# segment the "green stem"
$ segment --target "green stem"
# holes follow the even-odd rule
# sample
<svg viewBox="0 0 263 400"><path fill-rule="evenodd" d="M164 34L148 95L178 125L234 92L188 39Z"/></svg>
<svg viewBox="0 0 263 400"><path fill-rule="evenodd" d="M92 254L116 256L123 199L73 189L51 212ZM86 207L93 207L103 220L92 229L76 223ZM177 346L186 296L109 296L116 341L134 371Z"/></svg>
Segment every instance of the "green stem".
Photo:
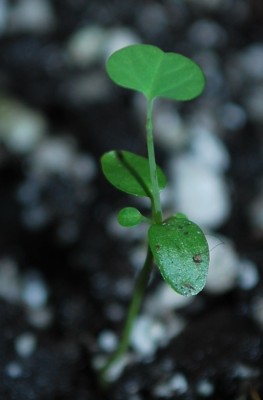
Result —
<svg viewBox="0 0 263 400"><path fill-rule="evenodd" d="M147 100L147 119L146 123L147 141L148 156L150 173L152 188L153 199L152 203L153 213L153 219L155 223L162 223L162 212L160 198L160 192L157 175L157 170L155 158L155 154L153 136L152 109L153 111L153 100Z"/></svg>
<svg viewBox="0 0 263 400"><path fill-rule="evenodd" d="M121 339L117 348L113 354L109 358L106 363L100 371L100 379L102 384L105 385L107 384L107 373L112 365L114 365L123 355L127 351L134 322L137 316L142 300L145 291L148 283L152 267L152 263L153 259L152 254L148 247L147 255L142 269L139 274L136 282L132 299L130 305L125 324L123 333Z"/></svg>

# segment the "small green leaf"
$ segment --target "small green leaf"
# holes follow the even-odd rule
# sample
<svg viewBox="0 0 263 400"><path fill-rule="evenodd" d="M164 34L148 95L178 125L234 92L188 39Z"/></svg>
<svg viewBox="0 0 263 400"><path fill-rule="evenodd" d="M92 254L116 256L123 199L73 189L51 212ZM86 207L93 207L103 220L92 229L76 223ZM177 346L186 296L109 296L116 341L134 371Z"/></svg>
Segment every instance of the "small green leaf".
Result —
<svg viewBox="0 0 263 400"><path fill-rule="evenodd" d="M150 177L149 164L147 159L143 157L127 151L111 151L104 154L101 159L102 169L105 176L112 185L118 189L132 195L141 196L146 196L152 198L151 180ZM157 167L157 175L160 191L166 186L166 178L160 167Z"/></svg>
<svg viewBox="0 0 263 400"><path fill-rule="evenodd" d="M178 218L174 216L161 224L152 225L149 230L148 238L150 247L156 262L165 281L177 292L185 296L195 295L202 290L205 284L208 271L209 259L209 250L206 238L200 227L180 214Z"/></svg>
<svg viewBox="0 0 263 400"><path fill-rule="evenodd" d="M143 216L137 208L133 207L126 207L122 209L121 209L118 214L118 221L121 226L127 227L131 227L135 226L139 224L143 221L144 217Z"/></svg>
<svg viewBox="0 0 263 400"><path fill-rule="evenodd" d="M204 88L205 84L205 78L202 69L194 62L190 59L182 55L175 53L166 53L155 46L143 44L138 44L125 47L113 53L106 62L106 69L109 76L115 83L123 87L141 92L149 100L159 97L183 101L192 99L200 95Z"/></svg>

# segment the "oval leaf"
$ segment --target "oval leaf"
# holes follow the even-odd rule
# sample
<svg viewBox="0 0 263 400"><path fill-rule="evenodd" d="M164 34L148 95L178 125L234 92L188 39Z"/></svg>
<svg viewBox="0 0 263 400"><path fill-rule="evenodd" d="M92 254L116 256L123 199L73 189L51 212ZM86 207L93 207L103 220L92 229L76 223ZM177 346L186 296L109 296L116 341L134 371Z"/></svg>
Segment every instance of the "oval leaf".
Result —
<svg viewBox="0 0 263 400"><path fill-rule="evenodd" d="M119 213L118 214L118 221L121 226L128 227L132 227L137 225L141 223L144 218L143 216L137 208L133 207L126 207L122 209L121 209Z"/></svg>
<svg viewBox="0 0 263 400"><path fill-rule="evenodd" d="M148 159L127 151L111 151L104 154L101 159L102 169L105 176L110 183L118 189L124 192L138 196L146 196L152 198L151 182ZM157 167L157 176L160 190L164 189L166 185L166 178L160 167Z"/></svg>
<svg viewBox="0 0 263 400"><path fill-rule="evenodd" d="M149 244L157 265L165 281L177 292L182 295L187 296L195 295L202 290L205 284L208 271L209 261L209 250L207 241L203 232L196 224L186 218L182 218L182 213L179 218L175 216L160 224L152 225L149 230Z"/></svg>
<svg viewBox="0 0 263 400"><path fill-rule="evenodd" d="M150 100L159 97L183 101L192 99L200 95L204 88L205 84L205 79L202 69L194 62L190 59L182 55L175 53L165 53L156 46L141 44L138 44L125 47L113 53L106 62L106 69L111 79L120 86L138 91L144 94L146 98Z"/></svg>

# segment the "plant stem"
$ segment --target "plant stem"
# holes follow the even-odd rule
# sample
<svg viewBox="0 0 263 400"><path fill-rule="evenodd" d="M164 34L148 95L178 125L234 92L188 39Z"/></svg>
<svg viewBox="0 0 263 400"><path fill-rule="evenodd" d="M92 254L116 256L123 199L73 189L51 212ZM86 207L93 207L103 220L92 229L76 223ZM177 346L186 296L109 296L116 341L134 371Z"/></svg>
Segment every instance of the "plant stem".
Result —
<svg viewBox="0 0 263 400"><path fill-rule="evenodd" d="M152 268L152 264L153 258L152 253L148 247L147 255L143 267L138 276L135 286L132 299L130 305L125 324L123 333L121 339L117 348L113 354L109 358L106 363L100 371L100 379L102 384L105 385L107 384L107 379L106 375L112 365L116 363L122 356L126 352L129 345L132 330L135 319L137 317L144 293L147 286Z"/></svg>
<svg viewBox="0 0 263 400"><path fill-rule="evenodd" d="M153 111L153 100L147 100L147 119L146 123L147 141L148 156L150 173L152 187L153 201L153 206L152 204L153 212L153 219L155 223L162 223L162 212L160 198L160 192L157 175L157 170L155 158L155 154L153 136L152 109Z"/></svg>

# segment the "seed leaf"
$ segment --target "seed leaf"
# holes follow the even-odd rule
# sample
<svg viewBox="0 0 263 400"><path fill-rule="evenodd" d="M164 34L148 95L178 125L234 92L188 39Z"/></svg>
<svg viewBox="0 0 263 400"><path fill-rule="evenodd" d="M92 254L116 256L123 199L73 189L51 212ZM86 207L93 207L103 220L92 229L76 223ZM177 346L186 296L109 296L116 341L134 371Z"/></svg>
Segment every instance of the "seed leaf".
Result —
<svg viewBox="0 0 263 400"><path fill-rule="evenodd" d="M195 295L201 291L205 284L208 270L209 260L209 249L205 236L200 227L180 214L169 219L161 224L152 225L149 230L148 236L149 244L157 265L165 281L178 293L185 296L190 296Z"/></svg>
<svg viewBox="0 0 263 400"><path fill-rule="evenodd" d="M150 100L159 97L183 101L192 99L200 95L204 88L205 84L205 80L204 75L200 67L190 59L182 55L175 53L166 53L155 46L143 44L137 44L128 46L114 52L108 59L106 65L106 69L109 76L116 84L126 88L135 90L144 94L147 99Z"/></svg>
<svg viewBox="0 0 263 400"><path fill-rule="evenodd" d="M148 159L130 152L120 150L122 151L111 151L104 154L101 159L102 169L105 176L112 185L118 189L129 194L140 196L144 196L152 198L152 192L150 175ZM166 185L166 178L160 167L157 167L157 176L160 190L164 189Z"/></svg>

